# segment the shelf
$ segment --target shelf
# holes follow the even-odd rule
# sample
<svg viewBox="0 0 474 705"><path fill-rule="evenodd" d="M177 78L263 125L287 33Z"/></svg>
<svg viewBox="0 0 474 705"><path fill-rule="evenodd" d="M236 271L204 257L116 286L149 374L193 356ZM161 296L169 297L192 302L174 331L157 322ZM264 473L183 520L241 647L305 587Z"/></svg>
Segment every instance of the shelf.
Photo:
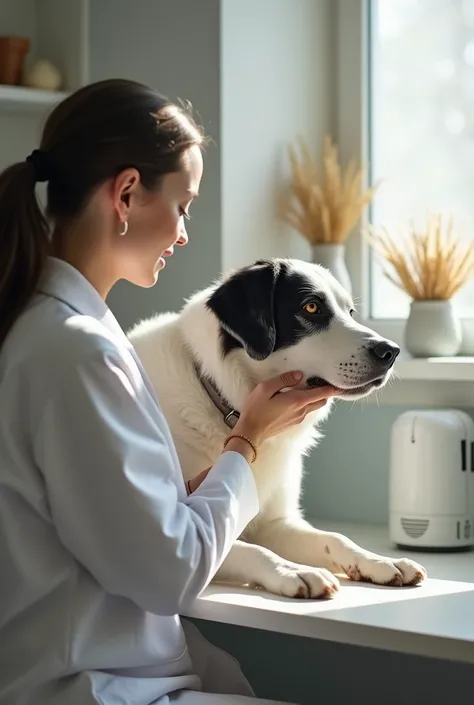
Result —
<svg viewBox="0 0 474 705"><path fill-rule="evenodd" d="M69 94L58 91L47 91L18 86L14 86L0 85L0 113L5 110L17 112L20 111L39 111L50 108L59 102Z"/></svg>
<svg viewBox="0 0 474 705"><path fill-rule="evenodd" d="M433 357L431 358L410 358L398 361L395 366L395 371L402 380L427 381L474 382L474 357L453 357L439 358Z"/></svg>

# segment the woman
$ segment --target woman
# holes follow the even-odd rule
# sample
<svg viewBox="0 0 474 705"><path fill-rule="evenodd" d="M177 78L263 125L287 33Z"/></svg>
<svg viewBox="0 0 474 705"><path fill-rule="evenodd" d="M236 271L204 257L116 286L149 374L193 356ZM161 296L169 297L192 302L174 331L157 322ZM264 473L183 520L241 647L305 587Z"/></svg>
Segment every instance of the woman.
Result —
<svg viewBox="0 0 474 705"><path fill-rule="evenodd" d="M192 625L182 625L177 614L200 594L245 526L259 511L251 465L262 442L301 420L306 412L322 407L331 390L293 390L277 395L281 388L296 385L301 376L289 374L258 386L249 397L236 426L214 468L202 472L185 488L170 432L136 354L104 301L119 278L146 288L154 285L174 247L189 241L184 225L201 181L203 136L190 117L146 86L123 80L109 80L84 87L55 108L45 126L39 150L0 175L0 564L0 705L133 705L247 702L252 690L232 659L208 644ZM40 211L35 195L35 182L47 182L47 221Z"/></svg>

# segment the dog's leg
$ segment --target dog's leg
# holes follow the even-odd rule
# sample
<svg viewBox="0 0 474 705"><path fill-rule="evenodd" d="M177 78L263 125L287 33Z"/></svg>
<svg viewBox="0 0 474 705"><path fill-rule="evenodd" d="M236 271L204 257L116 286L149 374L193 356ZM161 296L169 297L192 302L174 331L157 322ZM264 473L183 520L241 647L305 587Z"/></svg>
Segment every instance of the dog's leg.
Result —
<svg viewBox="0 0 474 705"><path fill-rule="evenodd" d="M415 585L420 583L426 578L426 571L421 565L409 559L393 559L373 553L359 546L344 535L316 529L302 518L278 519L261 523L252 540L261 545L266 547L293 562L309 565L325 567L336 573L346 573L351 580L370 582L383 585Z"/></svg>
<svg viewBox="0 0 474 705"><path fill-rule="evenodd" d="M309 598L330 598L337 592L339 585L338 581L330 571L320 568L298 565L282 558L267 548L237 540L213 580L243 584L258 585L273 593L290 597Z"/></svg>

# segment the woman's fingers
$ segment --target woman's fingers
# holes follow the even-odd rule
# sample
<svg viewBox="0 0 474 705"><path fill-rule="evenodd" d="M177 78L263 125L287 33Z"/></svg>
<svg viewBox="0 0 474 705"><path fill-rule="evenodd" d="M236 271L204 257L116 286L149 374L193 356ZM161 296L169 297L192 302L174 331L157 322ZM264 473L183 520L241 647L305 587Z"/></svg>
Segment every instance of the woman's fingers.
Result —
<svg viewBox="0 0 474 705"><path fill-rule="evenodd" d="M328 386L313 389L297 390L293 390L287 393L286 397L298 406L303 407L313 403L316 403L322 400L325 400L336 394L338 390L333 387L328 385Z"/></svg>
<svg viewBox="0 0 474 705"><path fill-rule="evenodd" d="M331 397L337 394L339 390L333 386L327 384L326 386L319 388L304 390L302 392L305 396L309 403L316 402L323 398L326 399Z"/></svg>
<svg viewBox="0 0 474 705"><path fill-rule="evenodd" d="M312 403L305 406L303 408L299 408L296 413L296 421L301 424L305 419L307 415L324 407L327 403L328 399L325 398Z"/></svg>
<svg viewBox="0 0 474 705"><path fill-rule="evenodd" d="M328 399L323 399L318 401L310 404L305 407L305 415L322 408L327 404Z"/></svg>
<svg viewBox="0 0 474 705"><path fill-rule="evenodd" d="M286 393L288 401L294 400L301 404L309 403L333 396L337 391L333 386L329 385L312 389L304 388L298 386L304 375L299 371L292 371L283 373L277 377L267 380L259 385L261 390L266 397L271 398L283 389L290 387L298 387Z"/></svg>
<svg viewBox="0 0 474 705"><path fill-rule="evenodd" d="M284 373L274 378L267 380L261 384L262 391L270 398L286 387L292 387L300 382L303 376L302 372L294 371Z"/></svg>

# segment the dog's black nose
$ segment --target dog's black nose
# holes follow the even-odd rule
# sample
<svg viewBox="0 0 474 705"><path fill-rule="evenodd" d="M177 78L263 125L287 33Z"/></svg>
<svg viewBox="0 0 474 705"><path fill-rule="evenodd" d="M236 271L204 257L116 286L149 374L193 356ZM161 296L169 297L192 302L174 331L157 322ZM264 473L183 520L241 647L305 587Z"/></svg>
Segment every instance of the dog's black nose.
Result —
<svg viewBox="0 0 474 705"><path fill-rule="evenodd" d="M370 353L376 358L377 362L382 363L384 366L389 367L394 363L396 358L400 352L400 348L394 343L388 340L384 340L377 343L372 347L370 349Z"/></svg>

